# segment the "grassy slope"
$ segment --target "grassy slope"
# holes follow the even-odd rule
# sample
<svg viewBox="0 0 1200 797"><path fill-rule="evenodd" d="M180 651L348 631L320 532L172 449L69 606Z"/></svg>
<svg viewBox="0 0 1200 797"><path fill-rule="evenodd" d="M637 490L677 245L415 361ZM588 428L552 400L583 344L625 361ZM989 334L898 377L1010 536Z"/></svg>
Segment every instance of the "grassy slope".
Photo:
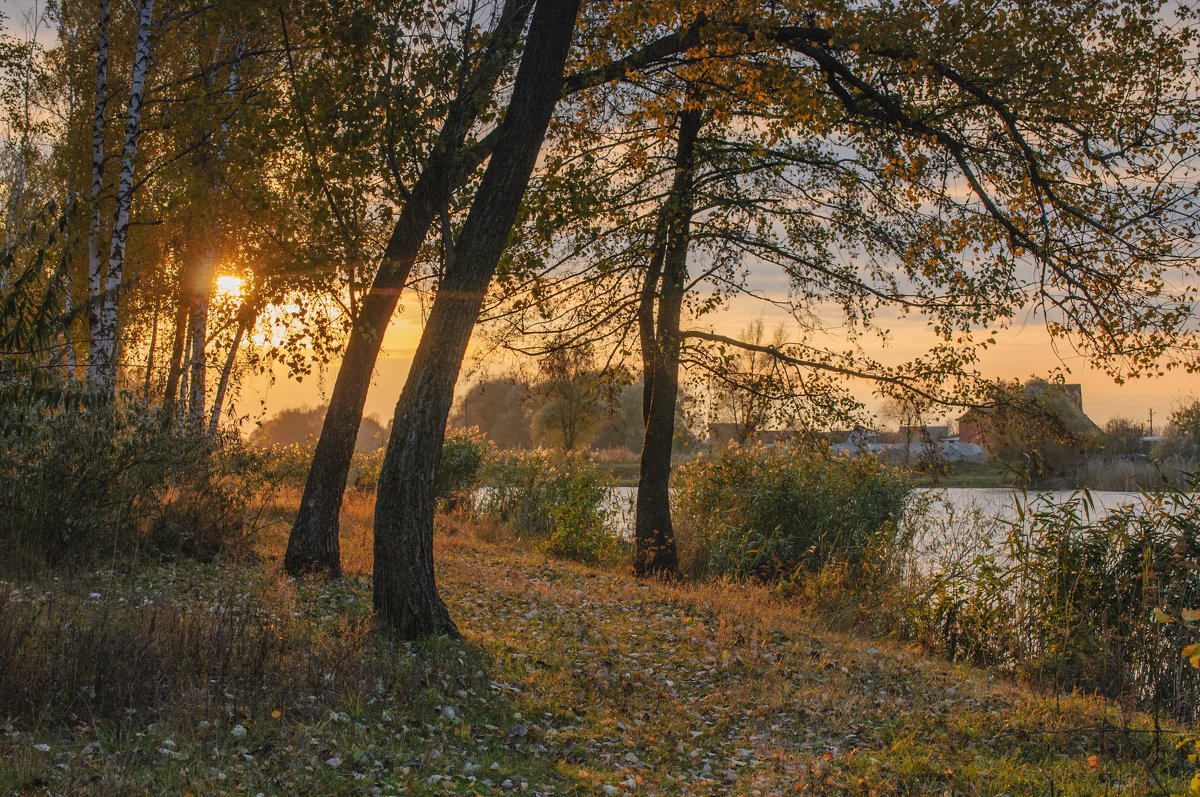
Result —
<svg viewBox="0 0 1200 797"><path fill-rule="evenodd" d="M209 635L213 657L256 659L242 668L218 668L201 683L144 694L138 711L98 722L98 730L56 716L12 721L0 733L0 792L107 794L149 793L542 793L778 794L785 791L864 794L1152 794L1168 767L1141 763L1156 747L1149 720L1090 697L1043 698L984 671L937 661L888 643L831 632L754 587L640 583L622 572L590 569L458 533L439 536L440 584L467 640L414 646L381 642L366 631L370 600L364 569L369 559L369 513L361 502L347 508L346 563L357 575L342 585L297 584L278 578L273 561L223 568L183 565L127 576L108 573L74 581L0 587L18 590L21 606L38 605L47 594L82 617L91 605L127 598L113 616L124 617L148 600L181 605L217 629L247 615L279 645L270 657L236 635ZM168 635L158 655L169 657L187 645ZM1170 736L1159 741L1163 756L1173 757Z"/></svg>

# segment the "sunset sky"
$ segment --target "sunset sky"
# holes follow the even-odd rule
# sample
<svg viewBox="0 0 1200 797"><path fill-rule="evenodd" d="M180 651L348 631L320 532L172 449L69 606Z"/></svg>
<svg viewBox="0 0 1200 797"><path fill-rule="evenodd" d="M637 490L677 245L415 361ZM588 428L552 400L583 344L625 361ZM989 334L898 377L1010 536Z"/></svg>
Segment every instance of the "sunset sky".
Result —
<svg viewBox="0 0 1200 797"><path fill-rule="evenodd" d="M1160 431L1172 407L1186 396L1200 394L1200 375L1172 371L1162 377L1138 379L1119 386L1103 372L1093 368L1063 344L1056 354L1044 327L1036 318L999 336L998 345L983 356L982 369L986 377L1019 378L1048 375L1056 369L1070 369L1065 380L1083 385L1084 411L1101 426L1113 417L1124 417L1146 424L1153 409L1155 432ZM410 296L389 327L365 411L385 422L392 414L420 334L421 322L420 309ZM298 382L287 377L284 368L278 368L273 386L266 377L250 379L244 386L238 413L248 415L248 425L290 407L324 404L336 374L336 362L322 376L312 375ZM921 318L907 318L889 324L893 334L892 348L877 352L881 359L898 361L919 354L931 339ZM735 335L761 315L769 329L785 318L763 313L760 304L746 300L711 318L717 332ZM869 386L861 386L859 396L873 409ZM465 374L459 384L459 392L473 380L471 374Z"/></svg>

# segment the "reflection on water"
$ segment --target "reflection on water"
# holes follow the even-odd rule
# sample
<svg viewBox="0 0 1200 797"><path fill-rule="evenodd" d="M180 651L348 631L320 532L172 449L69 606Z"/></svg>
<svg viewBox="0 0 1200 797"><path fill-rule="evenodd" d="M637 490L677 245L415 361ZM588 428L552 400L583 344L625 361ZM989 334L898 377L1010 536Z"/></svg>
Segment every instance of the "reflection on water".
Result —
<svg viewBox="0 0 1200 797"><path fill-rule="evenodd" d="M1016 519L1018 505L1027 505L1036 498L1056 503L1063 503L1083 495L1082 491L1050 491L1039 493L1031 491L1027 493L1009 488L926 488L917 491L927 494L940 504L951 507L957 512L969 512L976 509L1007 520ZM1142 503L1141 493L1120 491L1089 491L1091 506L1087 507L1084 502L1080 502L1093 520L1105 516L1120 506L1135 505Z"/></svg>
<svg viewBox="0 0 1200 797"><path fill-rule="evenodd" d="M916 512L910 520L913 526L913 562L917 570L928 573L934 570L952 571L961 568L965 571L973 569L975 557L993 555L999 560L1006 557L1002 546L1021 510L1038 512L1054 505L1072 504L1084 522L1099 520L1122 506L1141 506L1145 500L1141 493L1118 491L1064 491L1026 492L1009 488L928 488L917 491Z"/></svg>

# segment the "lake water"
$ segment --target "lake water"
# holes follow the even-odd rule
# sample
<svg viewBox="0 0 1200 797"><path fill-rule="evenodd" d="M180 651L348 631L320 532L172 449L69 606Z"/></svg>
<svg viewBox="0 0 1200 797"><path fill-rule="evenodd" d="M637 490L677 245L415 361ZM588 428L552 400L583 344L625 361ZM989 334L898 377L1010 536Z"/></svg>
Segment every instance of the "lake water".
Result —
<svg viewBox="0 0 1200 797"><path fill-rule="evenodd" d="M1019 504L1027 505L1039 495L1050 501L1061 503L1081 495L1080 491L1050 491L1043 493L1026 493L1009 488L922 488L917 491L932 499L932 517L939 520L952 517L955 523L971 522L977 518L997 518L1001 520L1011 520L1017 517ZM1092 521L1104 516L1121 506L1140 504L1143 499L1140 493L1116 491L1090 491L1091 504L1081 507ZM614 526L626 536L632 534L636 487L617 487L613 504ZM947 539L947 532L954 529L941 528L934 531L936 538L919 539L918 544L923 546L950 544L956 540ZM971 536L955 534L954 537Z"/></svg>

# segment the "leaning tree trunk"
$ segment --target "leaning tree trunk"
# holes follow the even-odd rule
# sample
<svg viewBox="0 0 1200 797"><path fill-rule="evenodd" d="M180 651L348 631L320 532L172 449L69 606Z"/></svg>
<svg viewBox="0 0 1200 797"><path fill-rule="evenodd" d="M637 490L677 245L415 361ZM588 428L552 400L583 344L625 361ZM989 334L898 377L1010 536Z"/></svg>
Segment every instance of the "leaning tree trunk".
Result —
<svg viewBox="0 0 1200 797"><path fill-rule="evenodd" d="M319 570L333 576L341 576L338 518L369 386L385 332L422 244L447 192L447 176L442 169L425 169L405 204L384 254L384 261L354 320L333 389L284 558L284 569L292 575Z"/></svg>
<svg viewBox="0 0 1200 797"><path fill-rule="evenodd" d="M184 365L187 320L189 305L183 301L182 291L177 291L177 304L171 353L168 369L165 397L162 408L164 426L173 423L177 415L177 404Z"/></svg>
<svg viewBox="0 0 1200 797"><path fill-rule="evenodd" d="M248 309L239 314L237 329L220 376L211 410L208 432L209 437L215 437L220 425L220 418L236 358L241 343L247 330L253 326L257 318L257 311Z"/></svg>
<svg viewBox="0 0 1200 797"><path fill-rule="evenodd" d="M367 395L384 335L415 261L434 220L450 198L453 186L476 168L488 151L482 147L463 160L459 152L467 133L493 91L529 14L530 0L507 0L495 37L472 76L461 91L445 121L436 150L430 156L396 222L372 284L354 320L332 392L284 559L284 570L293 575L315 571L340 577L339 514Z"/></svg>
<svg viewBox="0 0 1200 797"><path fill-rule="evenodd" d="M159 321L159 305L156 301L153 313L152 322L151 338L148 348L144 379L143 392L144 397L149 400L154 368L155 351L157 344Z"/></svg>
<svg viewBox="0 0 1200 797"><path fill-rule="evenodd" d="M639 575L671 575L678 571L678 558L670 515L669 482L679 380L680 320L685 289L687 257L694 204L695 149L702 118L700 110L690 109L681 112L673 185L663 208L660 224L663 254L654 253L656 261L661 257L661 285L659 290L657 326L652 340L647 340L645 325L647 310L642 307L644 376L645 380L643 410L646 425L640 462L634 537L634 567ZM652 291L643 294L642 301L653 300ZM653 262L647 284L657 269L657 262Z"/></svg>
<svg viewBox="0 0 1200 797"><path fill-rule="evenodd" d="M394 416L393 429L381 470L375 517L374 607L379 618L406 640L458 631L436 589L432 547L435 480L447 419L463 358L490 282L514 222L560 91L563 69L573 32L580 0L538 0L510 102L500 128L498 142L456 247L454 268L447 271L440 286Z"/></svg>
<svg viewBox="0 0 1200 797"><path fill-rule="evenodd" d="M104 295L101 300L100 318L94 334L89 360L89 374L107 393L112 394L116 388L119 291L121 287L132 198L135 161L141 130L140 120L143 102L145 82L151 61L150 29L152 20L153 0L142 0L139 10L139 23L130 92L130 100L116 198L116 203Z"/></svg>

